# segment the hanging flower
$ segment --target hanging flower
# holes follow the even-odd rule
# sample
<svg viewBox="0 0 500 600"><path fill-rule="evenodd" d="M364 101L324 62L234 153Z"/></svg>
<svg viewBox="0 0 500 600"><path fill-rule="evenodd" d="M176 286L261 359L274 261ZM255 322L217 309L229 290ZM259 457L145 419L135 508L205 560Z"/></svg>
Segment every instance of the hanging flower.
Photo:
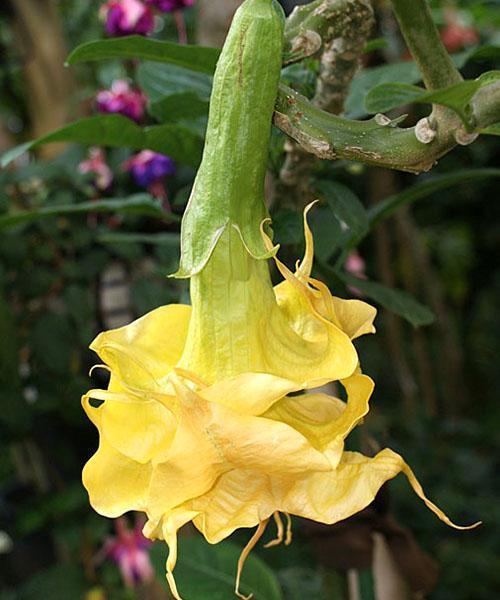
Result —
<svg viewBox="0 0 500 600"><path fill-rule="evenodd" d="M123 168L130 172L136 184L141 187L146 188L156 183L165 177L171 176L175 174L176 170L175 162L169 157L149 150L145 150L133 156L123 164Z"/></svg>
<svg viewBox="0 0 500 600"><path fill-rule="evenodd" d="M154 17L151 9L139 0L110 0L101 7L100 15L105 19L105 24L107 35L116 37L135 34L144 35L150 34L154 29Z"/></svg>
<svg viewBox="0 0 500 600"><path fill-rule="evenodd" d="M190 521L210 543L218 543L239 528L257 527L238 563L235 592L241 597L239 583L243 562L273 517L277 527L276 542L290 543L289 514L333 525L370 505L383 483L403 472L415 491L439 518L456 528L441 510L426 498L418 481L401 456L386 448L373 457L344 450L345 439L367 414L374 383L362 372L353 340L374 331L375 309L361 300L343 300L332 295L324 283L312 277L314 241L307 219L308 207L304 213L305 255L292 272L277 256L279 248L272 243L263 199L264 181L272 116L281 65L283 21L271 0L246 0L237 13L216 70L204 155L182 223L180 267L176 277L190 277L191 305L167 305L155 310L127 326L99 334L91 346L111 374L108 389L92 389L82 399L83 408L99 432L99 448L83 469L83 481L93 506L100 514L114 518L134 509L146 513L148 519L143 532L148 538L165 540L168 545L167 578L174 598L181 599L173 574L177 556L177 530ZM159 175L151 166L154 153L140 154L127 163L130 171L139 166L139 180L148 185ZM251 50L266 34L277 37L266 46L268 78L263 80ZM313 390L334 381L345 389L347 401ZM273 288L267 260L273 260L283 280ZM252 121L247 112L254 101L260 104ZM242 30L246 36L245 53L241 53ZM285 528L280 514L284 514L289 525Z"/></svg>
<svg viewBox="0 0 500 600"><path fill-rule="evenodd" d="M83 397L83 408L100 433L99 449L84 468L83 480L95 510L113 518L131 510L145 511L149 519L144 531L147 537L165 539L170 548L167 574L174 596L180 599L172 573L176 560L176 533L185 523L192 521L210 543L218 543L238 528L258 526L259 535L272 515L282 531L279 513L291 514L330 524L344 519L370 505L381 486L402 471L418 495L445 522L454 526L444 514L427 499L411 470L400 456L387 448L372 458L344 450L344 439L365 417L374 382L360 371L352 339L373 331L374 309L362 301L334 298L324 284L310 277L314 244L306 221L307 253L294 274L275 258L284 280L267 295L267 278L250 278L240 296L256 304L246 323L238 320L241 306L225 306L226 313L212 313L211 323L206 322L195 292L192 307L174 304L157 309L126 327L100 334L91 346L112 374L108 390L92 390ZM287 395L332 380L341 380L348 397L347 403L322 393ZM252 355L228 356L228 340L236 334L253 346ZM196 334L207 340L219 339L216 353L210 344L196 344ZM214 282L217 260L206 275ZM233 375L220 379L216 376L220 368ZM238 237L226 242L234 250ZM96 409L90 399L103 401ZM217 302L217 289L210 301ZM258 325L266 317L267 326Z"/></svg>
<svg viewBox="0 0 500 600"><path fill-rule="evenodd" d="M100 554L101 558L109 557L118 565L123 581L127 587L132 588L141 582L147 582L154 578L154 571L150 559L148 550L153 543L142 535L142 527L143 523L138 519L134 528L130 530L124 517L121 517L115 520L115 526L116 536L107 540Z"/></svg>
<svg viewBox="0 0 500 600"><path fill-rule="evenodd" d="M195 4L195 0L147 0L147 4L151 5L155 7L159 10L163 12L172 12L190 7Z"/></svg>
<svg viewBox="0 0 500 600"><path fill-rule="evenodd" d="M102 113L116 113L127 117L137 122L141 121L143 117L147 99L145 95L141 90L132 88L126 80L115 80L112 85L110 90L103 90L98 93L96 97L96 102L97 110Z"/></svg>
<svg viewBox="0 0 500 600"><path fill-rule="evenodd" d="M94 184L98 190L105 191L111 186L113 179L113 174L110 168L106 162L104 151L98 147L94 147L89 150L89 158L81 162L78 166L79 172L83 174L92 173L95 175Z"/></svg>

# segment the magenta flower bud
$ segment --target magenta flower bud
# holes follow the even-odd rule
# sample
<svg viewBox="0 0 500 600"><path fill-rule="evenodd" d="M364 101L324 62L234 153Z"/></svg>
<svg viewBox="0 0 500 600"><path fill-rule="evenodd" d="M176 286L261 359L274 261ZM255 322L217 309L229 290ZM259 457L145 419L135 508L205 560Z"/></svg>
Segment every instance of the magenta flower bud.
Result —
<svg viewBox="0 0 500 600"><path fill-rule="evenodd" d="M89 149L89 158L78 165L79 172L84 174L91 173L95 174L94 184L95 188L102 191L106 190L111 186L113 179L113 174L110 168L106 162L104 153L102 149L97 147Z"/></svg>
<svg viewBox="0 0 500 600"><path fill-rule="evenodd" d="M96 99L97 110L102 113L117 113L125 116L137 122L141 121L143 117L147 99L141 90L131 88L129 84L126 80L115 80L110 90L102 90L97 94Z"/></svg>
<svg viewBox="0 0 500 600"><path fill-rule="evenodd" d="M105 19L105 27L108 35L117 37L135 34L144 35L150 34L154 28L154 16L151 9L139 0L110 0L101 7L101 14Z"/></svg>
<svg viewBox="0 0 500 600"><path fill-rule="evenodd" d="M195 0L146 0L147 4L153 6L162 12L172 12L178 10L184 9L191 6L195 5Z"/></svg>
<svg viewBox="0 0 500 600"><path fill-rule="evenodd" d="M145 150L133 156L125 162L124 169L130 172L136 184L141 187L146 188L162 179L163 177L175 175L176 167L174 161L169 157L149 150Z"/></svg>

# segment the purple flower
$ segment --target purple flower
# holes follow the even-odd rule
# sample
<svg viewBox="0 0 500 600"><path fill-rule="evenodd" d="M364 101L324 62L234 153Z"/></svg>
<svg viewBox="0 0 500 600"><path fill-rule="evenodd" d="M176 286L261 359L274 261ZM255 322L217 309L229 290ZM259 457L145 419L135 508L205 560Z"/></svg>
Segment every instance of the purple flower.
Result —
<svg viewBox="0 0 500 600"><path fill-rule="evenodd" d="M115 524L116 536L107 540L100 554L101 558L109 557L116 562L120 570L123 580L127 587L132 588L136 586L139 582L146 582L151 580L154 576L154 572L149 555L148 550L152 542L144 537L142 533L142 524L138 520L133 530L129 528L126 520L123 516L115 520Z"/></svg>
<svg viewBox="0 0 500 600"><path fill-rule="evenodd" d="M154 27L154 17L151 9L139 0L110 0L101 7L101 14L105 19L106 32L111 36L122 36L134 34L147 35L153 31Z"/></svg>
<svg viewBox="0 0 500 600"><path fill-rule="evenodd" d="M97 189L104 191L110 187L113 180L113 174L106 162L104 153L102 149L97 147L89 149L89 158L78 165L78 169L82 174L93 173L95 176L94 184Z"/></svg>
<svg viewBox="0 0 500 600"><path fill-rule="evenodd" d="M159 10L163 12L171 12L189 7L194 5L195 0L146 0L147 4L151 5L155 7Z"/></svg>
<svg viewBox="0 0 500 600"><path fill-rule="evenodd" d="M96 103L98 111L102 113L117 113L130 118L137 122L141 121L143 116L147 98L141 90L131 88L129 84L126 80L115 80L110 90L103 90L98 93L96 97Z"/></svg>
<svg viewBox="0 0 500 600"><path fill-rule="evenodd" d="M174 175L176 171L176 167L174 161L169 157L149 150L145 150L135 155L125 162L124 169L130 172L137 185L144 188L147 188L160 180L164 177Z"/></svg>

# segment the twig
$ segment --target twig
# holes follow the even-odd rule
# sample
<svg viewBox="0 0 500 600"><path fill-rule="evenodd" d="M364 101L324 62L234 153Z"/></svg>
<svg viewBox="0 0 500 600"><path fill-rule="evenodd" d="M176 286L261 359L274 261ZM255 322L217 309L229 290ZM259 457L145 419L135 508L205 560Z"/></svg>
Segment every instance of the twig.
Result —
<svg viewBox="0 0 500 600"><path fill-rule="evenodd" d="M274 117L274 124L295 140L307 151L323 159L342 159L355 160L368 164L417 173L430 170L440 158L457 145L456 134L462 130L462 125L457 116L449 110L439 112L436 116L436 136L428 143L420 142L416 136L416 128L399 128L382 114L368 121L355 121L336 116L321 110L312 104L308 99L286 86L281 85ZM476 95L472 102L473 111L478 129L484 128L500 120L500 85L493 84L484 89L484 93Z"/></svg>

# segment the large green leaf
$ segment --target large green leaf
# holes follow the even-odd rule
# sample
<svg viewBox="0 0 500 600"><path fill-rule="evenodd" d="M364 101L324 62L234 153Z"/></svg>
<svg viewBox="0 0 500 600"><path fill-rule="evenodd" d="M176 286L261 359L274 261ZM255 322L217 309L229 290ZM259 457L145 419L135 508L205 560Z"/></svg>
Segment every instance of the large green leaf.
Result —
<svg viewBox="0 0 500 600"><path fill-rule="evenodd" d="M83 597L88 585L85 580L83 569L79 566L60 564L37 573L16 590L16 600L55 600L72 599L76 600Z"/></svg>
<svg viewBox="0 0 500 600"><path fill-rule="evenodd" d="M416 184L396 194L389 197L372 207L369 211L370 228L382 220L389 217L400 207L429 196L437 192L450 187L464 183L477 182L494 177L500 177L500 169L490 168L485 168L481 169L474 169L462 170L434 177Z"/></svg>
<svg viewBox="0 0 500 600"><path fill-rule="evenodd" d="M336 274L345 283L360 290L366 297L370 298L379 304L405 319L416 327L431 324L435 319L434 315L428 307L422 304L406 291L391 288L379 283L358 278L343 272L337 271Z"/></svg>
<svg viewBox="0 0 500 600"><path fill-rule="evenodd" d="M209 102L200 98L195 92L183 92L171 94L158 101L151 103L149 111L157 120L163 123L168 122L178 122L184 119L196 119L200 117L208 115L209 106Z"/></svg>
<svg viewBox="0 0 500 600"><path fill-rule="evenodd" d="M145 233L121 232L107 232L99 235L97 239L99 242L107 244L134 244L139 243L172 247L176 249L180 246L180 234L171 232L149 234Z"/></svg>
<svg viewBox="0 0 500 600"><path fill-rule="evenodd" d="M67 60L67 64L75 64L79 62L121 58L126 59L137 59L150 60L178 65L196 71L210 74L214 72L220 53L220 49L200 46L175 44L171 42L155 40L141 36L129 36L118 38L93 41L82 44L73 50Z"/></svg>
<svg viewBox="0 0 500 600"><path fill-rule="evenodd" d="M171 156L175 160L193 167L197 167L201 159L203 144L203 140L198 134L183 126L171 124L166 124L142 128L126 117L116 114L100 115L81 119L53 132L9 150L1 158L0 165L4 167L28 150L44 144L65 141L93 145L98 145L130 148L136 150L148 149Z"/></svg>
<svg viewBox="0 0 500 600"><path fill-rule="evenodd" d="M137 69L137 79L140 86L148 96L151 102L156 102L161 100L166 96L179 93L187 93L196 94L202 100L208 102L211 93L212 85L212 77L203 73L197 73L185 68L153 62L144 62L139 65Z"/></svg>
<svg viewBox="0 0 500 600"><path fill-rule="evenodd" d="M474 95L479 89L500 79L500 71L490 71L483 74L475 80L464 81L438 90L428 91L420 87L403 83L386 83L375 87L366 95L365 106L368 112L385 112L399 106L412 103L429 104L438 104L446 106L457 113L466 126L469 126L470 116L468 112L468 106Z"/></svg>
<svg viewBox="0 0 500 600"><path fill-rule="evenodd" d="M0 231L9 228L25 224L45 218L57 216L87 213L91 212L96 213L108 212L117 213L143 215L167 221L173 221L178 220L176 216L163 210L160 201L146 194L138 194L122 199L107 199L64 205L45 206L37 209L8 213L0 216Z"/></svg>
<svg viewBox="0 0 500 600"><path fill-rule="evenodd" d="M175 571L175 577L180 593L188 600L227 600L233 597L237 563L242 549L228 541L215 545L210 545L199 536L187 538L180 537L179 544L178 562ZM241 590L245 595L253 594L254 600L282 600L282 592L277 579L269 568L254 553L249 556L246 562L242 577ZM160 578L164 578L167 549L165 545L158 544L153 547L151 554L153 563Z"/></svg>

